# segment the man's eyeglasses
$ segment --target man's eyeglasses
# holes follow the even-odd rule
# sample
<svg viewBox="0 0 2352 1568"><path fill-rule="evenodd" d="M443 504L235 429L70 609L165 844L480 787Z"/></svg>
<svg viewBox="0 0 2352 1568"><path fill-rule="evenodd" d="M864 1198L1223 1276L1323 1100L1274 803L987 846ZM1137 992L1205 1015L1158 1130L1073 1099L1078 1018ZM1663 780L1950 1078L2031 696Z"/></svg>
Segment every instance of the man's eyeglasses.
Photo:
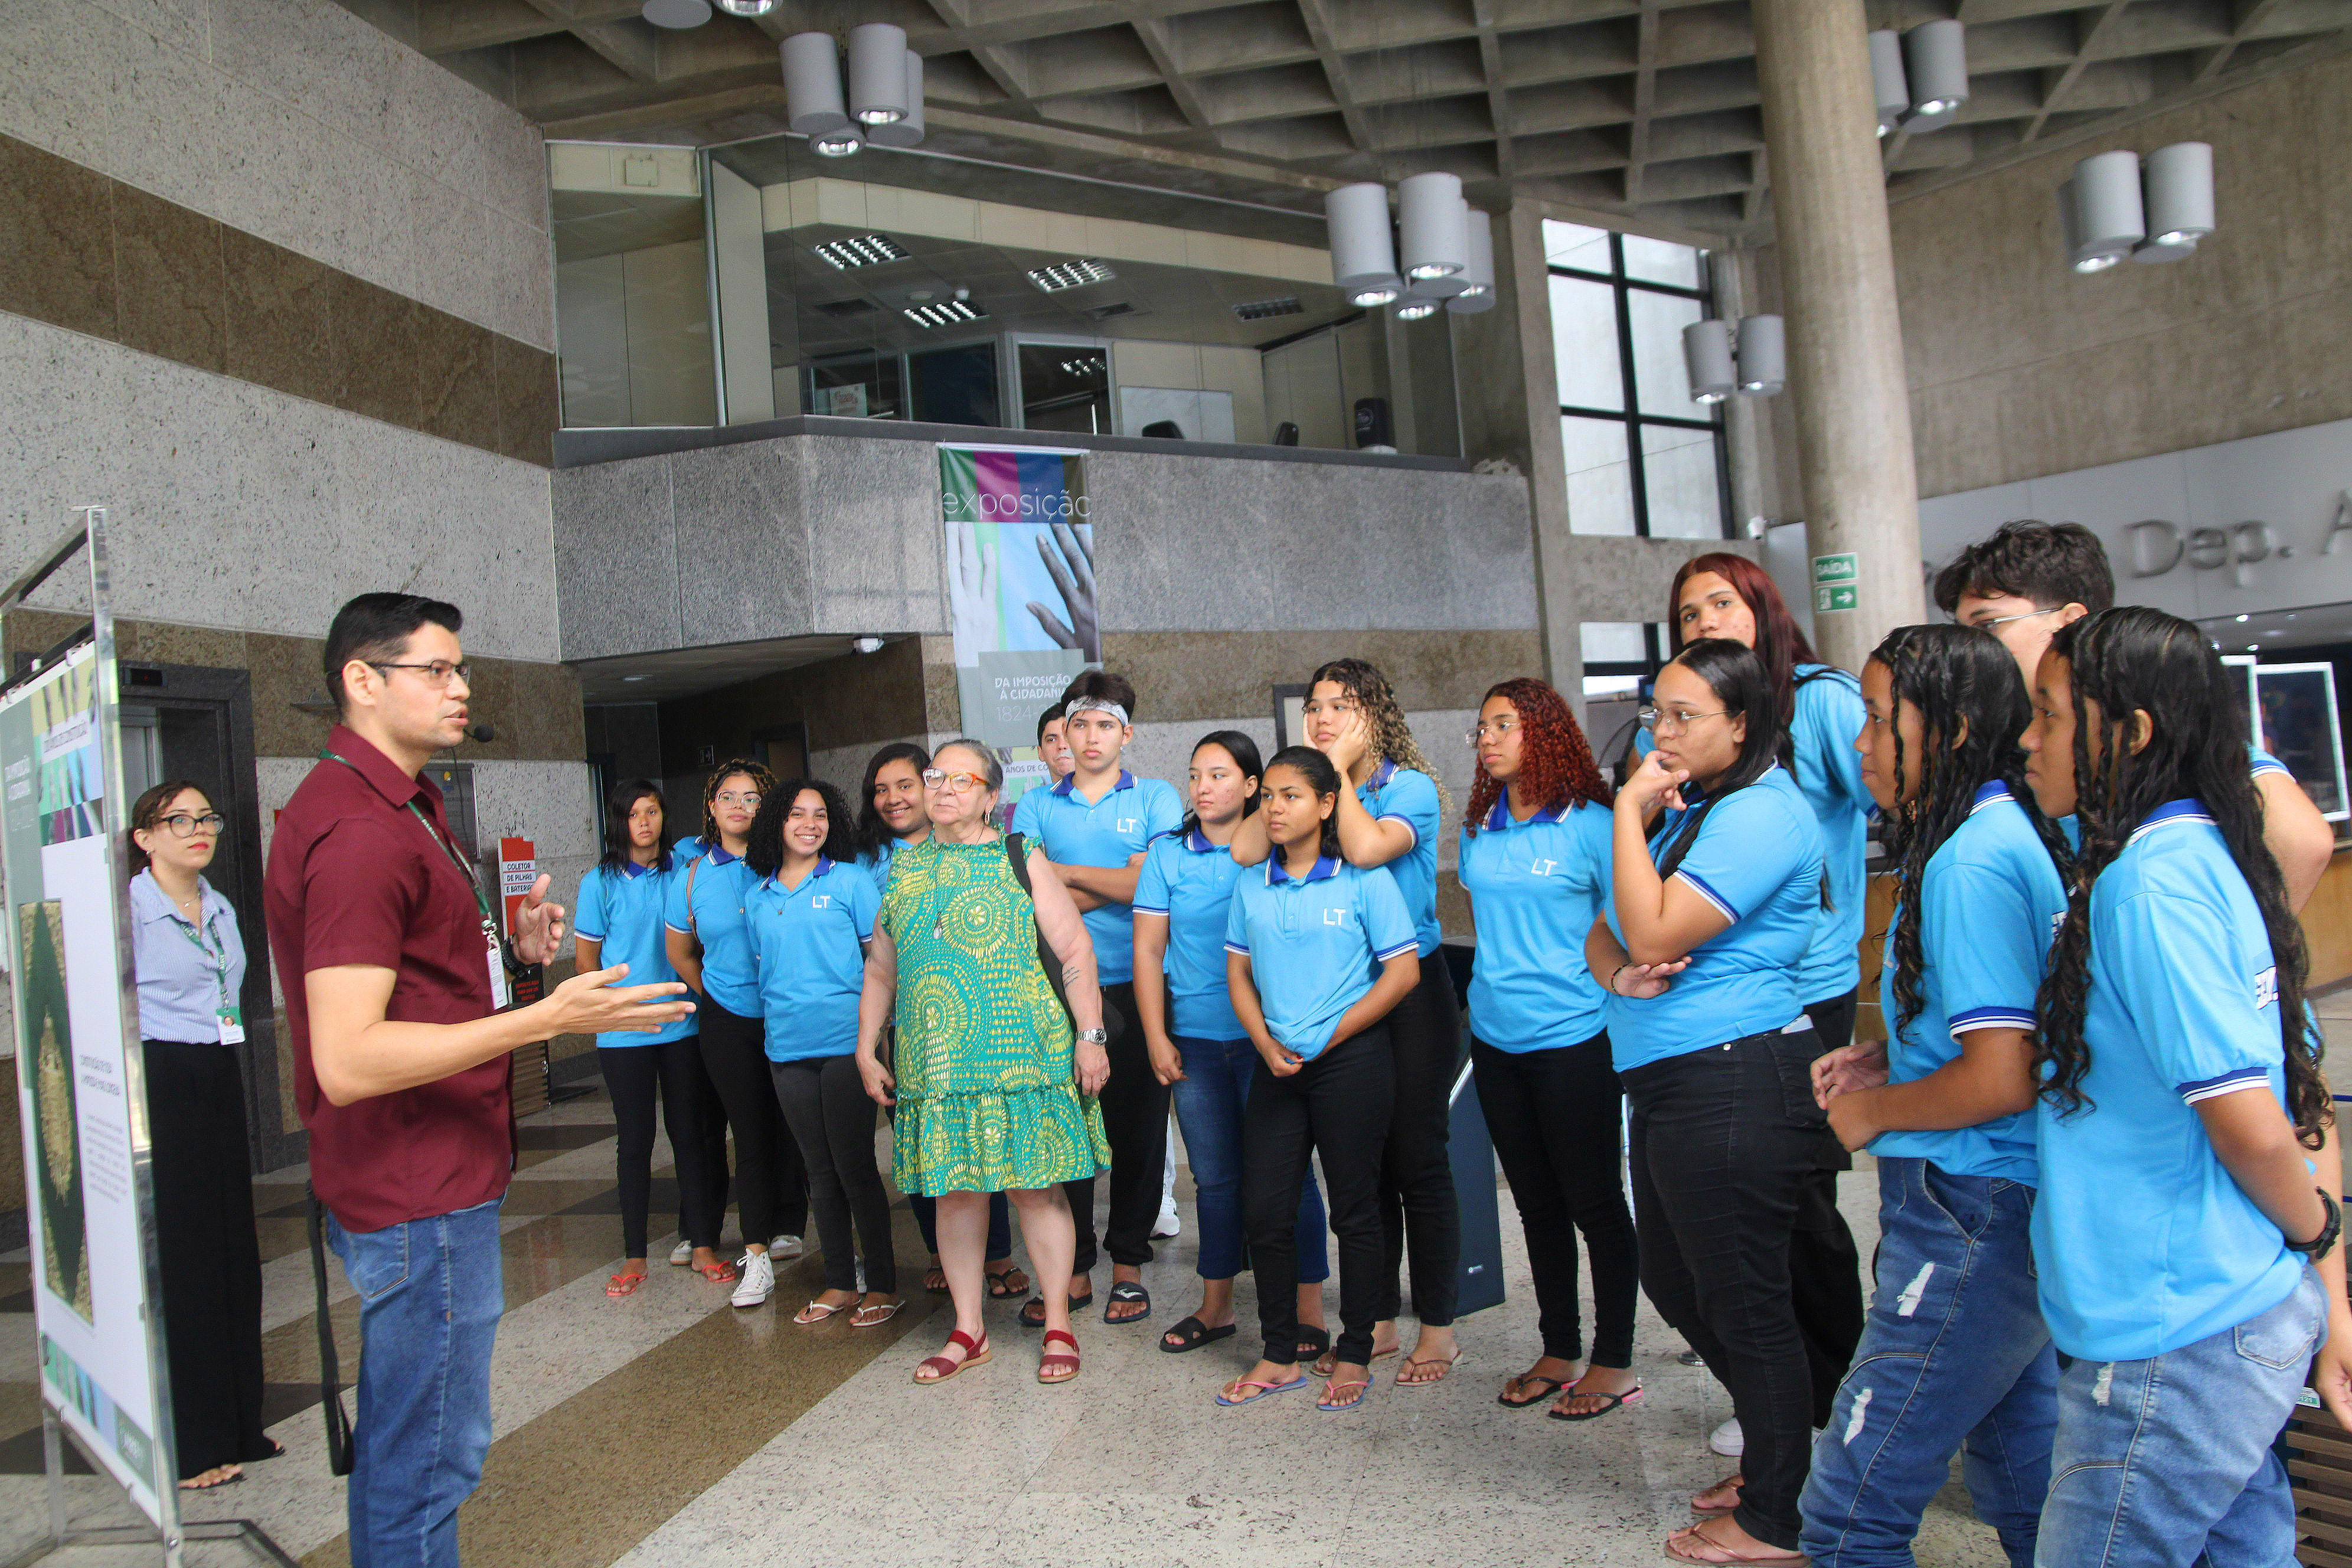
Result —
<svg viewBox="0 0 2352 1568"><path fill-rule="evenodd" d="M446 689L453 677L461 681L470 683L470 664L434 660L427 663L400 663L372 661L372 667L381 670L409 669L420 672L429 685Z"/></svg>
<svg viewBox="0 0 2352 1568"><path fill-rule="evenodd" d="M219 813L213 812L198 816L184 813L174 814L159 819L157 826L167 828L173 837L187 839L200 830L216 837L224 828L225 819Z"/></svg>
<svg viewBox="0 0 2352 1568"><path fill-rule="evenodd" d="M921 776L924 784L932 790L946 789L961 794L983 785L986 782L982 775L962 772L948 773L935 768L923 771Z"/></svg>
<svg viewBox="0 0 2352 1568"><path fill-rule="evenodd" d="M2015 621L2056 614L2065 606L2061 605L2027 612L1977 620L1967 624L1977 629L1990 630L1999 626Z"/></svg>

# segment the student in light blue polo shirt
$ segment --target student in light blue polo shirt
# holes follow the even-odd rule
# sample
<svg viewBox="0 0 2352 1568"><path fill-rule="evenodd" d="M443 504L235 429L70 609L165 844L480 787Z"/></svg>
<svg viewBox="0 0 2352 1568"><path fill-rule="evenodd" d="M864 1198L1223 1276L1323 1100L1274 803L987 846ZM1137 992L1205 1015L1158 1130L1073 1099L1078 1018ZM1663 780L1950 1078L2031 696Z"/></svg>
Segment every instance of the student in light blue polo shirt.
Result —
<svg viewBox="0 0 2352 1568"><path fill-rule="evenodd" d="M1300 1191L1310 1157L1320 1156L1339 1258L1341 1332L1329 1352L1333 1366L1318 1407L1333 1413L1356 1408L1369 1393L1382 1247L1378 1205L1379 1143L1391 1120L1395 1079L1386 1017L1418 981L1419 964L1413 921L1387 869L1357 868L1341 860L1334 817L1343 793L1341 776L1322 752L1294 746L1278 752L1265 769L1259 814L1272 850L1262 867L1237 879L1225 935L1230 1000L1260 1056L1243 1120L1243 1205L1259 1299L1263 1356L1252 1372L1224 1386L1218 1402L1236 1405L1305 1384L1297 1359L1296 1227Z"/></svg>
<svg viewBox="0 0 2352 1568"><path fill-rule="evenodd" d="M607 1280L608 1297L633 1294L646 1279L647 1226L656 1106L667 1125L679 1191L679 1233L686 1256L673 1259L705 1270L724 1266L715 1254L723 1211L722 1190L709 1163L714 1156L722 1173L726 1158L724 1121L701 1060L697 1017L691 1015L652 1033L615 1032L597 1036L598 1063L614 1105L616 1126L616 1179L625 1253L621 1269ZM678 979L667 953L663 906L681 861L672 853L665 799L657 783L643 778L618 782L606 799L605 856L582 880L573 910L580 973L619 963L646 984Z"/></svg>
<svg viewBox="0 0 2352 1568"><path fill-rule="evenodd" d="M695 993L705 1065L734 1132L735 1182L744 1247L733 1304L743 1308L764 1303L773 1289L772 1250L782 1258L799 1256L806 1212L806 1188L801 1160L779 1111L768 1068L758 973L743 904L756 879L741 861L751 820L776 781L760 763L736 758L714 770L705 784L702 837L707 848L676 877L667 893L664 918L671 965Z"/></svg>
<svg viewBox="0 0 2352 1568"><path fill-rule="evenodd" d="M2029 1230L2038 1177L2032 1124L2034 1001L2055 923L2066 908L2060 832L2033 805L2017 743L2031 710L2012 658L1979 629L1940 625L1897 628L1870 656L1860 682L1868 717L1854 742L1865 782L1885 814L1899 903L1885 941L1880 995L1895 1039L1833 1049L1813 1065L1814 1086L1843 1145L1875 1156L1881 1197L1875 1299L1801 1499L1804 1552L1819 1568L1864 1568L1909 1560L1925 1506L1947 1480L1955 1453L2000 1454L2000 1464L1969 1463L1965 1478L1979 1518L1996 1531L2011 1564L2032 1565L2056 1415L2056 1364L2036 1301Z"/></svg>
<svg viewBox="0 0 2352 1568"><path fill-rule="evenodd" d="M1536 1286L1543 1352L1527 1371L1506 1380L1497 1399L1513 1408L1549 1402L1557 1419L1589 1420L1640 1398L1640 1384L1631 1370L1638 1273L1634 1229L1622 1184L1622 1095L1602 1020L1605 994L1576 956L1610 892L1612 799L1573 714L1556 690L1539 680L1518 678L1489 689L1470 737L1479 767L1461 831L1459 872L1478 936L1468 1000L1479 1103L1520 1215ZM1596 1323L1591 1362L1584 1359L1577 1252L1580 1231L1591 1257Z"/></svg>
<svg viewBox="0 0 2352 1568"><path fill-rule="evenodd" d="M1160 1211L1170 1109L1170 1089L1153 1073L1132 994L1132 900L1147 844L1177 827L1185 813L1176 791L1164 781L1138 779L1122 765L1122 749L1131 739L1137 694L1125 678L1096 669L1079 674L1065 693L1065 732L1076 770L1053 786L1027 791L1015 806L1012 830L1042 849L1082 911L1097 964L1109 1030L1110 1076L1099 1100L1111 1153L1107 1218L1100 1234L1100 1247L1111 1255L1113 1284L1103 1314L1107 1323L1140 1322L1151 1313L1150 1298L1141 1280L1141 1266L1152 1260L1151 1232ZM1091 1270L1097 1259L1092 1178L1066 1188L1076 1229L1076 1272L1067 1286L1074 1307L1092 1300ZM1024 1307L1024 1326L1043 1325L1043 1299ZM1039 1280L1040 1290L1055 1289L1056 1281Z"/></svg>
<svg viewBox="0 0 2352 1568"><path fill-rule="evenodd" d="M1192 811L1176 831L1150 842L1134 900L1137 1011L1155 1074L1171 1086L1196 1187L1197 1270L1203 1282L1202 1306L1160 1336L1161 1351L1178 1354L1235 1334L1232 1287L1246 1258L1242 1213L1241 1129L1258 1054L1230 1002L1224 940L1237 876L1229 847L1239 825L1258 809L1262 767L1255 742L1239 731L1221 731L1205 736L1192 752L1188 781ZM1329 1347L1323 1323L1323 1283L1328 1274L1322 1196L1310 1171L1303 1184L1297 1221L1299 1352L1310 1360Z"/></svg>
<svg viewBox="0 0 2352 1568"><path fill-rule="evenodd" d="M1779 760L1780 699L1762 659L1738 641L1715 637L1691 643L1658 674L1649 721L1657 743L1618 794L1612 811L1612 892L1607 916L1587 936L1587 960L1611 996L1603 1018L1631 1105L1630 1163L1644 1291L1728 1389L1746 1444L1740 1473L1699 1494L1693 1507L1715 1517L1669 1539L1670 1553L1794 1552L1814 1405L1809 1352L1791 1295L1789 1247L1801 1224L1827 1123L1811 1091L1809 1068L1822 1049L1794 983L1823 899L1821 836L1811 807ZM1644 824L1658 807L1664 813L1654 837Z"/></svg>
<svg viewBox="0 0 2352 1568"><path fill-rule="evenodd" d="M847 802L828 783L802 779L784 782L764 799L750 828L743 864L757 879L743 900L765 1026L765 1049L776 1100L806 1166L811 1206L824 1265L826 1289L796 1314L793 1321L808 1326L846 1311L851 1328L878 1327L899 1310L887 1194L875 1160L875 1110L855 1062L866 951L883 898L874 880L850 861L856 845Z"/></svg>
<svg viewBox="0 0 2352 1568"><path fill-rule="evenodd" d="M2243 708L2200 628L2160 611L2128 606L2078 620L2055 637L2036 674L2028 779L2045 814L2078 816L2084 838L2076 887L2040 994L2042 1096L2037 1125L2042 1187L2032 1225L2042 1309L2065 1364L2040 1548L2042 1563L2286 1563L2296 1557L2296 1509L2273 1445L2307 1376L2337 1420L2352 1427L2352 1309L2347 1306L2333 1168L2315 1173L2330 1104L2305 1001L2305 953L2275 861L2263 845L2263 809L2247 769Z"/></svg>

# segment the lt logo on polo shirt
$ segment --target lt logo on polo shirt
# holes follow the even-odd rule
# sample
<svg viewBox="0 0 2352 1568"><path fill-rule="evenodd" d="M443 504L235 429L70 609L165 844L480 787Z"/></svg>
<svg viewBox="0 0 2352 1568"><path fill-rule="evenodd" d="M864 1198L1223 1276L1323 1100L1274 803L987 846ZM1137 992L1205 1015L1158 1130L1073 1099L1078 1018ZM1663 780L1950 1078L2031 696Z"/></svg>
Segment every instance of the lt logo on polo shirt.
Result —
<svg viewBox="0 0 2352 1568"><path fill-rule="evenodd" d="M1534 861L1530 866L1531 874L1538 876L1549 876L1559 863L1556 859L1540 858Z"/></svg>
<svg viewBox="0 0 2352 1568"><path fill-rule="evenodd" d="M833 907L831 895L824 894L812 895L810 904L811 910L822 910Z"/></svg>
<svg viewBox="0 0 2352 1568"><path fill-rule="evenodd" d="M2277 972L2274 965L2264 969L2254 976L2254 1005L2257 1009L2269 1007L2278 1001Z"/></svg>
<svg viewBox="0 0 2352 1568"><path fill-rule="evenodd" d="M1344 908L1327 908L1322 912L1323 923L1329 926L1345 927L1351 923L1351 911Z"/></svg>

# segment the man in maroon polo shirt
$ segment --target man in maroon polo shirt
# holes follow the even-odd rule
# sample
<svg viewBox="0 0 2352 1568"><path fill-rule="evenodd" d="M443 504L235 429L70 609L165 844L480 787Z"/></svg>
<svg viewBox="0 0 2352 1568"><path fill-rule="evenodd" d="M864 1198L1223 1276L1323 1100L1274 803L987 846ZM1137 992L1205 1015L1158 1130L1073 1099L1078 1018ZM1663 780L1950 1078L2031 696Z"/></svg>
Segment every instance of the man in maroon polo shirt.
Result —
<svg viewBox="0 0 2352 1568"><path fill-rule="evenodd" d="M448 834L437 788L418 776L433 753L464 738L469 693L455 606L410 595L370 594L344 605L328 632L323 672L341 714L321 758L276 821L266 876L266 919L289 1024L299 1111L309 1131L311 1184L331 1214L330 1237L361 1300L362 1349L348 1510L352 1568L451 1568L457 1562L456 1510L476 1486L490 1437L488 1364L503 1298L498 1211L514 1163L509 1052L562 1033L656 1029L691 1012L678 983L622 987L626 965L576 975L529 1007L507 1010L506 961L485 894ZM528 963L554 956L565 911L545 901L541 876L515 922L512 957Z"/></svg>

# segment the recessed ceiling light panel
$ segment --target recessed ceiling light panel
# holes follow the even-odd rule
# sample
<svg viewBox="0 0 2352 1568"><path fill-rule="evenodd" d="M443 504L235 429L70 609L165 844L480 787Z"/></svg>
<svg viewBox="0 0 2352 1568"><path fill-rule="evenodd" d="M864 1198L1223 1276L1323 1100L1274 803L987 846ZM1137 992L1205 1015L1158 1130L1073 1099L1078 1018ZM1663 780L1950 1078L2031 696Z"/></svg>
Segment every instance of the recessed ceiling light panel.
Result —
<svg viewBox="0 0 2352 1568"><path fill-rule="evenodd" d="M1030 270L1026 275L1037 288L1049 293L1111 280L1117 275L1108 264L1097 258L1078 258Z"/></svg>
<svg viewBox="0 0 2352 1568"><path fill-rule="evenodd" d="M812 247L814 253L836 269L879 264L907 258L911 253L893 240L880 234L868 234L822 242Z"/></svg>
<svg viewBox="0 0 2352 1568"><path fill-rule="evenodd" d="M903 309L902 314L917 325L927 329L983 319L988 312L970 302L960 299L950 299L933 302L908 306Z"/></svg>

